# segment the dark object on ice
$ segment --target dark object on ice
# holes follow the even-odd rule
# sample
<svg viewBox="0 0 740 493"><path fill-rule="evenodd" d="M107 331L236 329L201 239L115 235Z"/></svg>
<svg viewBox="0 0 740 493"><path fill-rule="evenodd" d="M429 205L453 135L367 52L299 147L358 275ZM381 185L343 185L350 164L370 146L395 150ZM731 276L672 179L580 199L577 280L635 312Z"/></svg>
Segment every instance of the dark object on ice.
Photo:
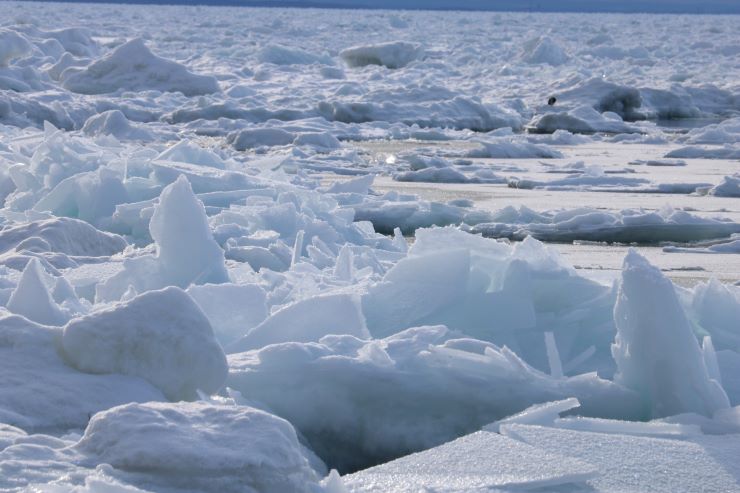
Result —
<svg viewBox="0 0 740 493"><path fill-rule="evenodd" d="M547 104L553 107L557 100L556 97L552 96L548 99L548 100Z"/></svg>

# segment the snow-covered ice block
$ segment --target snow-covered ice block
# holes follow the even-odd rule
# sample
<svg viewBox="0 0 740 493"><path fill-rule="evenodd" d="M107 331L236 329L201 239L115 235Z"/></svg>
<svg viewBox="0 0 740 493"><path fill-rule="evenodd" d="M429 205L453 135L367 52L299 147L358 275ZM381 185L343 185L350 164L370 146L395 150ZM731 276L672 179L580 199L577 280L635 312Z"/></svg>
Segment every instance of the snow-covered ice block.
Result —
<svg viewBox="0 0 740 493"><path fill-rule="evenodd" d="M28 222L24 224L14 224L0 230L0 253L17 248L25 241L34 238L40 238L48 247L48 251L62 253L69 255L95 257L110 256L123 250L128 243L120 236L97 230L86 222L71 218L62 217Z"/></svg>
<svg viewBox="0 0 740 493"><path fill-rule="evenodd" d="M92 373L120 373L144 378L160 389L168 398L176 400L197 398L197 391L213 393L219 390L226 379L227 369L224 353L215 338L208 320L192 299L179 288L170 287L160 291L151 291L136 297L132 300L72 321L65 326L61 343L65 356L79 370Z"/></svg>
<svg viewBox="0 0 740 493"><path fill-rule="evenodd" d="M217 80L213 77L194 74L181 64L158 56L152 53L141 38L136 38L118 47L82 70L71 68L62 73L61 78L63 87L71 91L83 94L102 94L125 90L129 91L156 90L167 92L181 92L187 96L214 93L220 90Z"/></svg>
<svg viewBox="0 0 740 493"><path fill-rule="evenodd" d="M36 324L22 317L3 314L0 318L0 373L4 376L0 381L0 422L20 427L27 431L38 430L63 431L70 428L83 428L93 413L129 402L143 402L164 399L164 395L156 388L141 378L121 375L92 375L80 372L67 365L57 352L58 340L61 336L61 330Z"/></svg>
<svg viewBox="0 0 740 493"><path fill-rule="evenodd" d="M739 488L740 468L737 458L740 453L740 442L736 435L716 436L692 436L684 440L641 437L567 430L517 424L502 426L502 433L545 451L584 461L594 466L600 474L588 482L594 490L603 493L650 491L664 493L672 493L678 491L689 493L704 493L708 491L736 492Z"/></svg>
<svg viewBox="0 0 740 493"><path fill-rule="evenodd" d="M93 116L86 121L81 131L90 136L110 135L120 140L152 141L157 139L155 133L141 125L130 122L120 110L109 110Z"/></svg>
<svg viewBox="0 0 740 493"><path fill-rule="evenodd" d="M561 152L544 144L535 144L520 140L515 140L508 138L497 138L494 140L478 141L481 147L468 151L467 157L478 158L495 158L499 159L540 158L546 159L553 158L562 158L563 156Z"/></svg>
<svg viewBox="0 0 740 493"><path fill-rule="evenodd" d="M349 492L377 492L416 493L420 491L433 491L442 493L479 491L520 490L561 486L578 490L584 482L597 476L597 469L589 463L539 449L495 433L480 431L428 450L403 457L394 461L342 477L342 481Z"/></svg>
<svg viewBox="0 0 740 493"><path fill-rule="evenodd" d="M153 403L124 405L96 414L91 420L80 440L73 449L85 455L88 463L107 463L118 469L136 474L140 482L156 490L175 487L201 491L245 492L279 492L293 493L317 491L318 478L304 455L295 431L288 422L268 413L250 407L229 405L215 405L201 402L181 403Z"/></svg>
<svg viewBox="0 0 740 493"><path fill-rule="evenodd" d="M608 117L600 113L590 106L581 106L576 109L564 112L550 112L535 118L531 123L532 127L536 132L547 133L553 133L558 130L567 130L573 133L593 133L597 132L618 133L639 133L640 129L632 125L625 123L618 115L614 114Z"/></svg>

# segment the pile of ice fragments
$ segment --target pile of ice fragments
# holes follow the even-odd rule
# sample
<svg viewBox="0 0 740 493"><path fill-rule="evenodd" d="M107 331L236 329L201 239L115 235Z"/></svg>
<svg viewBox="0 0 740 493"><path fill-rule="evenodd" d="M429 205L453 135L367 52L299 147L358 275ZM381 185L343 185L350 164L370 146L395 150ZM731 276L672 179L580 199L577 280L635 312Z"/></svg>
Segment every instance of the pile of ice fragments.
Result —
<svg viewBox="0 0 740 493"><path fill-rule="evenodd" d="M432 84L397 91L341 81L334 98L313 100L313 84L297 85L308 105L275 109L250 87L156 54L140 38L95 41L87 29L44 30L27 24L0 30L0 412L0 490L46 492L278 492L557 491L740 491L740 288L713 280L688 288L677 286L634 250L625 257L621 277L613 285L585 278L540 240L566 241L586 235L688 241L727 236L730 242L706 245L706 251L738 251L738 223L702 217L680 210L606 212L588 207L551 213L511 207L495 212L476 210L464 199L442 204L399 192L375 193L372 170L339 140L374 138L469 139L472 130L508 129L478 140L455 160L407 155L393 171L397 180L504 184L508 180L490 170L457 171L473 158L557 158L561 154L546 142L580 142L574 133L615 132L628 136L644 128L631 121L680 110L699 115L724 90L695 91L676 103L673 92L624 87L587 78L566 84L560 107L532 122L551 140L511 136L523 127L527 111L520 100L506 107L470 99ZM343 81L345 68L365 72L369 84L378 72L441 65L437 51L398 41L347 46L330 56L269 43L254 51L262 69L229 68L272 89L296 72L278 67L308 66L327 80ZM573 168L575 175L552 181L511 180L509 186L522 188L595 187L651 187L643 180ZM675 158L736 152L736 146L704 148L737 133L737 120L687 134ZM513 57L520 63L556 69L574 58L546 35L532 40ZM736 174L711 187L693 183L690 193L737 197ZM587 56L645 58L643 51L592 48ZM329 183L311 171L352 175ZM392 29L408 28L406 19L391 18ZM458 54L463 65L477 54ZM224 37L220 48L240 45ZM282 30L278 19L264 29Z"/></svg>
<svg viewBox="0 0 740 493"><path fill-rule="evenodd" d="M1 486L10 489L51 482L45 491L115 485L123 491L189 488L216 491L378 491L414 491L422 486L453 490L572 484L607 492L628 489L656 471L702 468L685 481L711 480L720 490L735 479L740 396L740 295L737 288L712 281L687 290L674 285L637 253L627 255L621 280L612 287L581 277L550 248L530 237L516 244L484 238L453 227L418 229L411 247L399 233L383 237L345 205L371 200L371 179L357 178L326 187L302 174L251 174L232 159L184 141L157 153L157 146L128 145L70 134L47 125L45 131L5 129L2 159L10 165L0 241L2 270L0 337ZM336 474L319 485L330 467L346 474L427 449L432 450L340 479ZM545 405L508 420L499 421L534 405ZM653 457L653 463L637 460L636 452Z"/></svg>

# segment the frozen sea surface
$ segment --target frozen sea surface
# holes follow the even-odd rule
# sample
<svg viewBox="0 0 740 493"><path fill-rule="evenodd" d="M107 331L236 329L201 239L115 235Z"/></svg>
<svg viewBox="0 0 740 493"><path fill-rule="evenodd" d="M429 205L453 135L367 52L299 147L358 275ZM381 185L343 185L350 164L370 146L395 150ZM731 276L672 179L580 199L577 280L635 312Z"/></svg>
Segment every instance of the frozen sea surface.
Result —
<svg viewBox="0 0 740 493"><path fill-rule="evenodd" d="M0 491L159 492L549 491L554 492L740 491L740 133L740 17L307 10L1 2L0 31Z"/></svg>

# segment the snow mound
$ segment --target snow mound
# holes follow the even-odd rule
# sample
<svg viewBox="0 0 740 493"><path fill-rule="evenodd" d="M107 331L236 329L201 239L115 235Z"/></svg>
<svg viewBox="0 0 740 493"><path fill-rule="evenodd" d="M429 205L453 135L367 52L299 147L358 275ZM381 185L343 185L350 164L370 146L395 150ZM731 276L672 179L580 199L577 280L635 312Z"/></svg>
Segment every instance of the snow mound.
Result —
<svg viewBox="0 0 740 493"><path fill-rule="evenodd" d="M110 53L95 61L83 70L69 69L62 73L61 79L63 87L71 91L83 94L102 94L116 92L121 90L128 91L157 90L164 92L180 92L187 96L215 93L221 90L215 77L194 74L181 64L155 55L148 49L141 38L136 38L118 47Z"/></svg>
<svg viewBox="0 0 740 493"><path fill-rule="evenodd" d="M740 198L740 174L736 174L731 176L725 176L719 184L705 191L709 195L720 197L729 197Z"/></svg>
<svg viewBox="0 0 740 493"><path fill-rule="evenodd" d="M120 110L109 110L93 116L86 121L82 129L83 133L91 136L110 135L115 137L120 140L133 140L150 141L156 139L154 133L144 128L132 124Z"/></svg>
<svg viewBox="0 0 740 493"><path fill-rule="evenodd" d="M127 245L126 241L120 236L100 231L86 222L71 218L53 218L8 226L0 231L0 254L21 247L23 243L35 239L40 239L48 251L76 256L99 257L107 257L122 251Z"/></svg>
<svg viewBox="0 0 740 493"><path fill-rule="evenodd" d="M362 67L370 65L377 65L384 66L390 69L396 69L404 67L413 61L419 59L423 56L424 52L420 45L401 41L368 45L356 46L342 50L339 55L346 64L351 67Z"/></svg>
<svg viewBox="0 0 740 493"><path fill-rule="evenodd" d="M548 64L554 66L562 65L568 61L569 57L563 48L551 38L547 36L543 36L532 40L526 43L521 57L526 63L535 64Z"/></svg>
<svg viewBox="0 0 740 493"><path fill-rule="evenodd" d="M632 249L625 257L620 287L614 314L618 333L612 351L619 370L614 380L640 393L646 406L646 417L655 418L691 412L711 417L716 411L730 407L727 396L719 383L709 375L703 356L689 322L678 300L673 284L657 269Z"/></svg>
<svg viewBox="0 0 740 493"><path fill-rule="evenodd" d="M188 295L178 288L172 287L159 291L152 291L136 297L130 301L71 321L65 327L61 343L65 356L79 370L92 373L120 373L144 378L160 389L169 398L175 400L197 398L197 391L213 393L220 389L226 377L227 367L223 351L215 339L208 319Z"/></svg>
<svg viewBox="0 0 740 493"><path fill-rule="evenodd" d="M146 480L160 487L178 487L190 490L236 492L240 491L255 492L277 491L291 493L317 491L317 478L303 453L294 429L288 422L265 412L250 407L229 405L215 405L202 402L186 403L166 403L129 404L98 413L91 419L83 437L73 448L95 461L109 464L117 469L146 476Z"/></svg>

